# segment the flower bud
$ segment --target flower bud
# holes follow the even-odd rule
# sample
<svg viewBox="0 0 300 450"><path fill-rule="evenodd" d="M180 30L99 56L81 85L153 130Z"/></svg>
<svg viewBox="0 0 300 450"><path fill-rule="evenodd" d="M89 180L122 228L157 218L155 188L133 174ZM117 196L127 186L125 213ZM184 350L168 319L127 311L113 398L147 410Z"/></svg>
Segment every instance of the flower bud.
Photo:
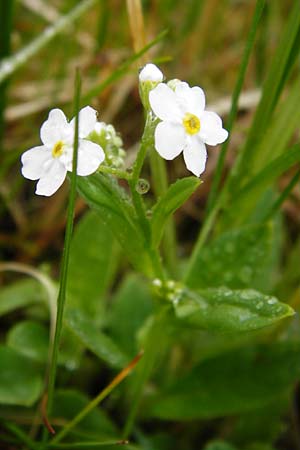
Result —
<svg viewBox="0 0 300 450"><path fill-rule="evenodd" d="M144 66L139 75L139 85L140 97L144 107L147 111L150 110L149 97L149 92L153 89L160 83L163 81L163 74L157 66L151 63Z"/></svg>
<svg viewBox="0 0 300 450"><path fill-rule="evenodd" d="M151 63L147 64L146 64L140 72L139 75L139 79L140 83L149 81L155 83L159 83L163 81L163 74L157 66Z"/></svg>

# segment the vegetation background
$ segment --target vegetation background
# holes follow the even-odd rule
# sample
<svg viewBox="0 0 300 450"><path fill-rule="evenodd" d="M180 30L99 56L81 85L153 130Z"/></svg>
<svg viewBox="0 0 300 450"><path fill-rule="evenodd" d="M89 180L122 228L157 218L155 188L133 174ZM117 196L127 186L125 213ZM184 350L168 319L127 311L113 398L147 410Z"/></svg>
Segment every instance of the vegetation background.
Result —
<svg viewBox="0 0 300 450"><path fill-rule="evenodd" d="M228 263L221 245L201 262L208 267L206 283L212 287L222 272L223 283L233 288L251 287L276 296L297 310L300 304L299 225L300 221L299 148L291 146L299 141L300 107L299 57L300 17L298 0L208 0L131 0L51 0L5 0L0 3L0 58L7 58L0 67L0 221L0 280L3 286L0 293L1 358L0 391L1 449L32 448L42 434L42 419L39 410L47 362L49 318L53 311L63 245L69 187L67 182L52 198L35 197L33 184L20 175L20 154L39 143L39 128L51 108L60 107L71 117L73 108L75 68L80 68L82 79L82 101L99 110L99 120L113 124L123 139L128 168L134 160L144 124L144 116L138 88L138 69L150 61L159 65L167 79L177 78L202 87L205 91L210 108L223 116L225 127L234 125L222 170L218 171L220 148L210 148L207 169L202 177L203 183L175 214L180 272L198 236L198 231L215 199L212 195L216 170L222 182L231 176L230 194L222 209L214 235L240 230L244 225L263 226L244 239L239 235L227 279L224 274ZM244 449L249 450L300 449L300 434L298 381L300 373L300 345L298 316L262 334L222 335L181 329L180 342L174 342L174 330L166 332L171 347L162 349L153 380L147 384L136 424L131 431L131 448L150 450L187 449L223 450ZM76 229L73 242L68 290L68 303L85 312L83 316L70 315L63 337L58 372L58 383L51 424L62 429L138 352L152 310L151 293L143 278L133 273L124 254L107 229L94 214L89 213L85 202L77 197L75 209ZM127 435L122 432L131 408L135 382L130 378L107 398L102 409L94 410L68 434L70 449L77 441L84 448L102 448L102 442L113 445ZM188 175L181 158L167 164L170 183ZM257 270L254 278L241 263L240 256L250 252ZM240 76L242 83L238 110L232 110L232 96ZM269 162L285 154L288 148L294 149L290 160L280 159L269 168ZM235 161L245 148L249 150L236 170ZM156 197L153 188L145 200L151 205ZM253 177L256 188L241 191ZM253 34L253 17L263 8ZM248 45L251 51L249 62L243 59ZM150 170L147 164L142 175L150 180ZM265 224L273 230L271 242ZM251 253L251 247L258 250L260 257ZM269 242L266 256L264 234ZM265 359L263 365L255 365L261 358Z"/></svg>

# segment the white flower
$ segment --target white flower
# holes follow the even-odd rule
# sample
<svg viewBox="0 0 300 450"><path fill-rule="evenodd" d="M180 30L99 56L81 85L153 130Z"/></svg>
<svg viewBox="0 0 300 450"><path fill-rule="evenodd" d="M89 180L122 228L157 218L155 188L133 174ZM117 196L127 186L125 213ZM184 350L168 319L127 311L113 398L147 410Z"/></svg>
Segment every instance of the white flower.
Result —
<svg viewBox="0 0 300 450"><path fill-rule="evenodd" d="M42 125L40 133L41 140L43 145L32 148L24 153L21 158L23 166L21 170L24 177L31 180L39 180L36 187L36 194L46 196L50 196L57 191L64 181L67 171L72 171L73 150L75 123L75 118L68 122L63 112L59 109L54 109L50 111L48 118ZM96 111L92 108L88 106L80 110L79 115L79 136L77 174L81 176L89 175L96 171L105 158L105 154L100 146L90 141L85 139L94 129L97 119Z"/></svg>
<svg viewBox="0 0 300 450"><path fill-rule="evenodd" d="M163 74L157 66L151 63L147 63L143 68L139 74L139 81L141 82L145 82L147 81L160 83L163 79Z"/></svg>
<svg viewBox="0 0 300 450"><path fill-rule="evenodd" d="M215 112L205 111L205 96L203 90L199 87L190 87L186 82L180 82L175 85L175 89L173 90L165 84L161 83L150 92L149 99L152 110L161 121L157 126L155 130L155 147L158 152L164 159L171 160L178 156L182 151L187 169L191 171L194 175L199 176L205 169L207 154L205 144L212 145L216 145L225 141L228 136L228 132L222 128L222 120Z"/></svg>

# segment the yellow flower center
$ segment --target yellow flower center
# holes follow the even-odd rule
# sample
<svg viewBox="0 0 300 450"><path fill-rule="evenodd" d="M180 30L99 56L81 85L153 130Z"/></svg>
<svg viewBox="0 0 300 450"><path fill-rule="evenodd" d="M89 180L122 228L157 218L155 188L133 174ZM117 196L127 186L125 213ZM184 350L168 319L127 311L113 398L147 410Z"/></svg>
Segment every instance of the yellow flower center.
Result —
<svg viewBox="0 0 300 450"><path fill-rule="evenodd" d="M193 135L199 132L200 130L200 121L198 117L193 114L187 112L183 119L183 125L185 129L185 130L188 134Z"/></svg>
<svg viewBox="0 0 300 450"><path fill-rule="evenodd" d="M57 141L53 147L52 152L52 154L53 158L57 158L61 156L63 152L63 148L64 144L62 141Z"/></svg>

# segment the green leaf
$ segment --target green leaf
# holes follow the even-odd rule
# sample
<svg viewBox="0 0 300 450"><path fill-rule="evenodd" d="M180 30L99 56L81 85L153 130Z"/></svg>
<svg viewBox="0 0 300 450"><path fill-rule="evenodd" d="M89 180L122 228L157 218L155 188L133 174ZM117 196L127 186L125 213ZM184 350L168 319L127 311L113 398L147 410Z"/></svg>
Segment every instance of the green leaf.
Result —
<svg viewBox="0 0 300 450"><path fill-rule="evenodd" d="M119 369L127 365L129 361L129 359L119 348L112 339L103 333L92 323L90 319L86 317L78 310L69 310L64 319L67 326L77 337L83 345L91 351L103 361L107 363L111 367Z"/></svg>
<svg viewBox="0 0 300 450"><path fill-rule="evenodd" d="M18 281L6 287L1 287L0 298L0 316L7 314L19 308L34 304L41 303L42 300L44 300L45 295L39 284L36 280L30 279L23 279L25 280Z"/></svg>
<svg viewBox="0 0 300 450"><path fill-rule="evenodd" d="M95 408L90 411L77 426L73 433L80 432L85 434L86 438L91 440L109 437L117 437L118 432L116 427L103 410L99 408ZM69 389L71 390L59 390L55 392L52 416L58 418L63 419L68 421L73 419L90 401L89 397L78 391Z"/></svg>
<svg viewBox="0 0 300 450"><path fill-rule="evenodd" d="M108 288L111 282L118 260L118 252L116 247L116 243L109 229L95 212L89 211L77 225L72 241L70 253L69 271L67 283L67 305L71 308L77 308L81 310L96 323L100 322L103 315L103 302L101 302L101 298Z"/></svg>
<svg viewBox="0 0 300 450"><path fill-rule="evenodd" d="M144 280L140 277L135 275L129 275L122 284L113 299L112 298L109 325L109 330L115 340L129 355L134 356L138 350L136 338L137 333L144 323L147 317L151 315L153 311L153 304L150 292L148 287Z"/></svg>
<svg viewBox="0 0 300 450"><path fill-rule="evenodd" d="M259 329L273 324L286 317L292 316L294 312L291 307L286 304L280 302L274 297L268 296L252 289L238 290L234 290L224 287L199 290L195 292L188 290L184 290L181 298L177 299L173 301L176 316L184 323L198 328L207 329L220 332L244 332Z"/></svg>
<svg viewBox="0 0 300 450"><path fill-rule="evenodd" d="M262 284L262 278L265 278L269 266L270 258L272 251L273 226L270 224L263 224L244 227L240 229L234 230L224 233L218 237L199 252L191 269L186 280L186 284L190 287L194 289L205 287L217 287L226 285L228 288L237 289L250 287L260 289Z"/></svg>
<svg viewBox="0 0 300 450"><path fill-rule="evenodd" d="M38 399L41 393L43 385L41 376L30 360L21 355L13 349L4 346L0 346L0 359L1 363L0 378L0 403L13 405L30 406Z"/></svg>
<svg viewBox="0 0 300 450"><path fill-rule="evenodd" d="M7 345L25 356L31 359L42 363L46 363L48 356L48 352L49 332L46 327L37 322L27 320L19 323L11 328L8 333L7 340Z"/></svg>
<svg viewBox="0 0 300 450"><path fill-rule="evenodd" d="M147 415L157 418L171 420L183 420L208 419L249 412L269 405L276 404L284 396L290 393L293 386L300 374L299 342L287 342L268 345L263 345L255 349L251 346L235 352L227 353L219 357L209 359L194 367L190 372L173 383L163 391L153 396L149 401Z"/></svg>
<svg viewBox="0 0 300 450"><path fill-rule="evenodd" d="M165 194L158 201L154 208L151 222L152 232L152 240L154 246L158 246L163 234L164 227L170 217L192 194L197 188L201 182L197 177L188 177L186 178L180 179L170 186Z"/></svg>
<svg viewBox="0 0 300 450"><path fill-rule="evenodd" d="M147 254L144 250L145 242L145 238L137 220L134 209L129 198L125 192L112 177L99 173L86 177L78 177L77 186L80 194L91 208L96 210L100 215L102 221L113 233L120 243L133 266L146 275L153 276L152 267L151 263Z"/></svg>

